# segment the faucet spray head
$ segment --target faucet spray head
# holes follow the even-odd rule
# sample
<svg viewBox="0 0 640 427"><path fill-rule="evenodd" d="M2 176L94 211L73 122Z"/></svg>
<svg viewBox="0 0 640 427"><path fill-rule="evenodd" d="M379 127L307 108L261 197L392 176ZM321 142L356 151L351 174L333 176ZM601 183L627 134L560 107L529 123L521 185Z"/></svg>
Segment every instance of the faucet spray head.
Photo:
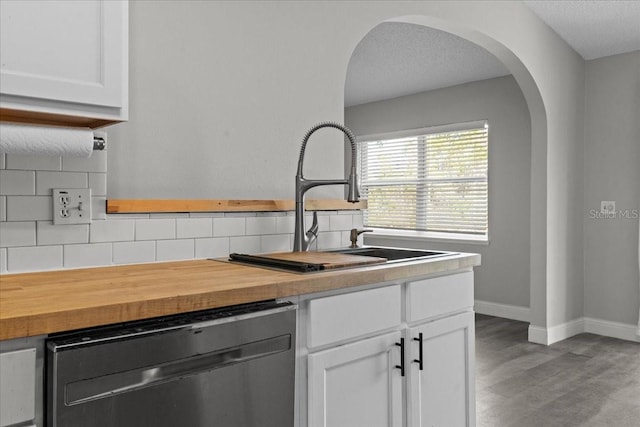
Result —
<svg viewBox="0 0 640 427"><path fill-rule="evenodd" d="M357 177L356 172L352 170L348 180L348 189L347 202L355 203L359 201L360 195L357 181Z"/></svg>

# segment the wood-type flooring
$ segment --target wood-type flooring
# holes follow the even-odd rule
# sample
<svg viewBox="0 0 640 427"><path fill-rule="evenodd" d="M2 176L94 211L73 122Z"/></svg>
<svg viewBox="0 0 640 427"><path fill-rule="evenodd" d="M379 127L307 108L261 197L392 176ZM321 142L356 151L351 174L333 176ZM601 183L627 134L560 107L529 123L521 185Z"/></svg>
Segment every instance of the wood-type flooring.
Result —
<svg viewBox="0 0 640 427"><path fill-rule="evenodd" d="M527 323L483 315L476 315L476 397L477 427L640 427L640 343L627 341L590 334L580 334L550 346L534 344L527 341Z"/></svg>

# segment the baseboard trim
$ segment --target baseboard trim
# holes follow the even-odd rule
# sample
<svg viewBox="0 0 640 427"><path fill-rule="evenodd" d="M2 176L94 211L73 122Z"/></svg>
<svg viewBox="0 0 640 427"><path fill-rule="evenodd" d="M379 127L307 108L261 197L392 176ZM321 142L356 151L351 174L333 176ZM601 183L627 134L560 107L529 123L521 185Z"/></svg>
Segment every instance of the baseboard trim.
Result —
<svg viewBox="0 0 640 427"><path fill-rule="evenodd" d="M640 337L637 333L638 329L637 325L608 321L592 318L584 318L584 332L616 338L636 342L640 342Z"/></svg>
<svg viewBox="0 0 640 427"><path fill-rule="evenodd" d="M474 309L476 313L526 322L530 322L530 310L528 307L504 304L497 303L479 300L475 300Z"/></svg>
<svg viewBox="0 0 640 427"><path fill-rule="evenodd" d="M530 325L528 331L528 338L530 342L546 345L550 345L581 333L589 333L636 342L640 342L640 336L637 335L637 325L614 322L591 318L579 318L565 323L548 328Z"/></svg>
<svg viewBox="0 0 640 427"><path fill-rule="evenodd" d="M547 330L546 328L530 325L528 329L528 341L534 343L545 345L549 345L548 341Z"/></svg>

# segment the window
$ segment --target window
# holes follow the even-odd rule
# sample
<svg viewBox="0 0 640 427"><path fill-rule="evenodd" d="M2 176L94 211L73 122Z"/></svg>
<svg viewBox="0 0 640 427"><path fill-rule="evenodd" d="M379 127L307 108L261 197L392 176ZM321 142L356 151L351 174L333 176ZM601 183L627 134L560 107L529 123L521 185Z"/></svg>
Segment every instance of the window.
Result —
<svg viewBox="0 0 640 427"><path fill-rule="evenodd" d="M472 122L443 127L429 128L358 138L359 157L358 162L363 197L368 199L368 208L364 214L364 222L367 227L487 236L488 230L488 126L486 122Z"/></svg>

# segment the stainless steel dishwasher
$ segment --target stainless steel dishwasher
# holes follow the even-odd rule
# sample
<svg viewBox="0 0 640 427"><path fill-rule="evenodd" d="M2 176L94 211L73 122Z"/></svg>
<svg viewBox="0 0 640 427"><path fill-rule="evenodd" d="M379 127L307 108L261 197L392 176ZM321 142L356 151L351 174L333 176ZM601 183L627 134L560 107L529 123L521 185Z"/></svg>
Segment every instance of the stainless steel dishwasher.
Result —
<svg viewBox="0 0 640 427"><path fill-rule="evenodd" d="M47 426L54 427L275 427L294 426L294 384L296 305L269 301L200 312L96 328L53 336L48 339L46 374Z"/></svg>

